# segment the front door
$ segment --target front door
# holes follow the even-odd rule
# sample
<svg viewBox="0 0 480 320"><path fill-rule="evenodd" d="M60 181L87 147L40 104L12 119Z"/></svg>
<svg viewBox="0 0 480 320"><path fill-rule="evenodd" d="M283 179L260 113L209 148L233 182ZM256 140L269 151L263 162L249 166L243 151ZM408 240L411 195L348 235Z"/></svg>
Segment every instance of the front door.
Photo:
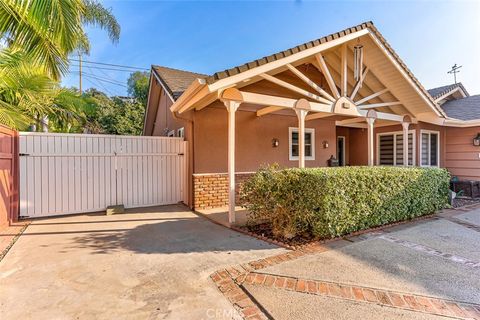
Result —
<svg viewBox="0 0 480 320"><path fill-rule="evenodd" d="M345 137L343 136L338 136L337 139L337 157L340 166L345 166Z"/></svg>

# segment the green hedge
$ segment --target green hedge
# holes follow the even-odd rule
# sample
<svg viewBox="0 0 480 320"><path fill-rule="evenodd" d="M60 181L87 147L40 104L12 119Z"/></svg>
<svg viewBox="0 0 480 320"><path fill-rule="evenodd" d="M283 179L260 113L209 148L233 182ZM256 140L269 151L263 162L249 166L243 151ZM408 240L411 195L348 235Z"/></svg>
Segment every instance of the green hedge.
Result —
<svg viewBox="0 0 480 320"><path fill-rule="evenodd" d="M446 170L437 168L370 167L313 168L309 169L287 169L279 170L277 166L271 166L260 170L244 183L241 193L241 202L249 211L249 223L268 222L272 224L273 231L276 235L288 238L299 235L321 238L335 237L359 230L429 214L445 207L448 202L449 174Z"/></svg>

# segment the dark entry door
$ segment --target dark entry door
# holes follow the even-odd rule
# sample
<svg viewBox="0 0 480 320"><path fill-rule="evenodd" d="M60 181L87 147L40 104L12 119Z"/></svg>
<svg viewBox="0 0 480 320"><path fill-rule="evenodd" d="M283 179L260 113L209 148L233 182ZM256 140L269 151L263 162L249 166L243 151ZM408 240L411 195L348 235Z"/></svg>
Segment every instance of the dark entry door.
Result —
<svg viewBox="0 0 480 320"><path fill-rule="evenodd" d="M340 166L345 166L345 137L343 136L338 136L337 139L337 157Z"/></svg>

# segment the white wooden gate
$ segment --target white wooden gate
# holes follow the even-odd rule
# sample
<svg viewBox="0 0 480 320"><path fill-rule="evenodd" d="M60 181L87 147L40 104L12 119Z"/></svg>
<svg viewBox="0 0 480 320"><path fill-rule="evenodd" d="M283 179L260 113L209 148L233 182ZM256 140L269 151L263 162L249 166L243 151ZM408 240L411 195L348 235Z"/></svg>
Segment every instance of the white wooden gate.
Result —
<svg viewBox="0 0 480 320"><path fill-rule="evenodd" d="M39 217L87 212L101 211L112 205L122 204L126 207L137 207L172 204L184 201L186 194L186 142L181 138L126 136L38 133L25 132L20 134L19 148L20 154L20 217Z"/></svg>

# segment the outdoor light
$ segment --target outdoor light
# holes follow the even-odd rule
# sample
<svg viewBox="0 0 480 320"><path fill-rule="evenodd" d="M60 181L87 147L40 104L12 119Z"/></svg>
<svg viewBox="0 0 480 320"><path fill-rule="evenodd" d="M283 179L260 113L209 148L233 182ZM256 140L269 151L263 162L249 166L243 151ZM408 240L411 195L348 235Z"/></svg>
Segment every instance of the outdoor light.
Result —
<svg viewBox="0 0 480 320"><path fill-rule="evenodd" d="M476 134L478 135L473 139L473 145L476 146L480 146L480 133Z"/></svg>
<svg viewBox="0 0 480 320"><path fill-rule="evenodd" d="M273 138L275 139L272 139L272 147L276 148L277 147L279 146L279 140L277 138Z"/></svg>
<svg viewBox="0 0 480 320"><path fill-rule="evenodd" d="M329 147L328 141L324 140L326 141L323 141L323 146L325 149Z"/></svg>

